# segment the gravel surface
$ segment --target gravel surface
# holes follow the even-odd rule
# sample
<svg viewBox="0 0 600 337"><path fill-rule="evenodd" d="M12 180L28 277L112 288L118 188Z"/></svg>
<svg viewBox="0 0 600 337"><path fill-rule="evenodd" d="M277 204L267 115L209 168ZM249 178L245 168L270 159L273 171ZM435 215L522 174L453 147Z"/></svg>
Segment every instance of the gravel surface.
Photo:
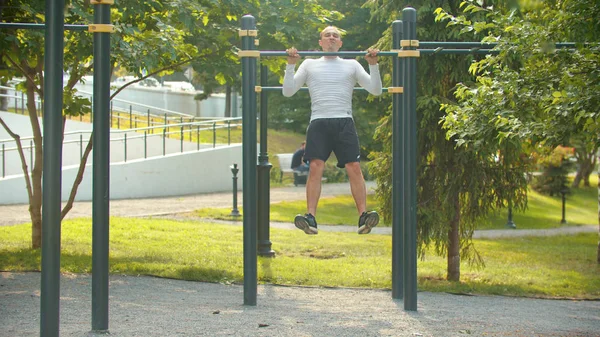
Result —
<svg viewBox="0 0 600 337"><path fill-rule="evenodd" d="M470 296L423 292L418 292L418 310L414 312L404 311L402 300L392 300L390 291L366 289L291 287L259 285L256 306L243 305L243 287L239 285L227 285L156 278L112 275L110 279L109 332L112 336L369 336L600 336L600 301L584 301L531 299L491 296ZM40 284L40 273L12 273L2 272L0 276L0 336L39 336ZM61 281L60 336L101 336L105 334L91 332L91 277L87 275L63 275Z"/></svg>

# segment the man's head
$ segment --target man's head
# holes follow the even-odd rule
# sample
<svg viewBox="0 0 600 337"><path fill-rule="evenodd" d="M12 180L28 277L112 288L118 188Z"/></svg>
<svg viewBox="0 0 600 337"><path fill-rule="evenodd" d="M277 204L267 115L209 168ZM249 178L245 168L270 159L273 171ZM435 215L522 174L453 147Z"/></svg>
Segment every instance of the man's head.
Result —
<svg viewBox="0 0 600 337"><path fill-rule="evenodd" d="M319 44L325 52L338 52L342 45L341 34L338 28L334 26L329 26L321 31L320 36Z"/></svg>

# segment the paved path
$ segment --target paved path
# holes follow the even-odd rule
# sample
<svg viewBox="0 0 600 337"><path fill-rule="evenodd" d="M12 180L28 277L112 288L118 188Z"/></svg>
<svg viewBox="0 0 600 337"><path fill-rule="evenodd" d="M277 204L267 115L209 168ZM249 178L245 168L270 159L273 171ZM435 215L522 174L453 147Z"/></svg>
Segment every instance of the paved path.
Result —
<svg viewBox="0 0 600 337"><path fill-rule="evenodd" d="M246 306L243 302L243 287L239 285L228 285L155 278L111 275L108 330L111 336L125 337L136 336L153 337L186 336L432 336L583 336L600 336L600 301L584 301L529 299L495 296L469 296L441 293L419 292L417 312L404 311L403 300L392 300L390 290L274 286L270 285L259 285L257 291L257 306ZM40 300L40 273L13 273L1 272L0 277L0 337L39 336ZM60 336L107 336L102 334L88 333L91 329L91 279L89 275L65 274L61 280Z"/></svg>
<svg viewBox="0 0 600 337"><path fill-rule="evenodd" d="M232 208L233 197L231 192L225 193L216 193L160 198L110 200L110 215L124 217L161 217L176 218L183 213L188 213L199 208L214 207ZM599 227L591 225L589 226L570 226L550 229L536 230L517 229L481 230L475 231L474 238L489 238L531 236L544 236L570 234L586 232L597 232ZM20 205L0 205L0 226L26 223L30 222L27 204ZM271 203L292 200L305 200L305 189L302 185L298 187L290 186L286 187L272 188L270 192ZM332 183L323 185L322 197L327 197L350 194L350 188L348 183ZM66 218L92 217L92 202L76 202ZM319 229L325 231L331 231L352 232L356 230L355 226L335 226L319 225ZM371 232L377 234L391 234L391 227L377 227ZM296 228L290 223L282 223L272 222L271 226L275 228L285 228L292 229ZM375 182L367 182L368 193L374 193ZM238 207L243 204L243 193L238 192ZM226 222L235 224L235 222Z"/></svg>

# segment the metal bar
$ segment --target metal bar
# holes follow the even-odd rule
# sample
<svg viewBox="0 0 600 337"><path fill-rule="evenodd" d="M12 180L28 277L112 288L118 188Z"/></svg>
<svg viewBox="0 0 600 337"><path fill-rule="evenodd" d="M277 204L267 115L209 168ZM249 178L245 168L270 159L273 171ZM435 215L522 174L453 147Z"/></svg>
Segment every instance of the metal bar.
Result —
<svg viewBox="0 0 600 337"><path fill-rule="evenodd" d="M261 94L262 92L263 91L280 91L282 90L282 86L261 86ZM367 90L362 87L354 87L353 90L358 91L365 91ZM308 87L303 87L299 89L301 90L299 91L308 91ZM383 93L384 92L388 92L388 88L382 88Z"/></svg>
<svg viewBox="0 0 600 337"><path fill-rule="evenodd" d="M428 55L435 54L433 55L462 54L498 54L501 50L483 49L476 49L478 48L470 49L453 49L437 48L435 49L420 49L419 52L423 55Z"/></svg>
<svg viewBox="0 0 600 337"><path fill-rule="evenodd" d="M493 43L471 42L449 41L419 41L419 47L426 49L433 49L441 47L444 48L479 48L492 49L496 47L499 43Z"/></svg>
<svg viewBox="0 0 600 337"><path fill-rule="evenodd" d="M124 146L124 162L128 161L127 160L127 135L125 132L124 137L124 144L123 142Z"/></svg>
<svg viewBox="0 0 600 337"><path fill-rule="evenodd" d="M11 29L46 29L46 24L28 23L0 23L0 28ZM63 24L63 30L67 30L84 31L88 30L88 25ZM64 19L64 14L63 17Z"/></svg>
<svg viewBox="0 0 600 337"><path fill-rule="evenodd" d="M200 150L200 128L198 125L197 128L196 132L197 138L197 150Z"/></svg>
<svg viewBox="0 0 600 337"><path fill-rule="evenodd" d="M267 139L268 97L267 92L260 92L260 153L258 157L258 163L257 167L258 177L258 194L257 217L258 223L257 242L258 248L257 252L259 256L272 257L276 254L272 249L272 244L270 240L270 171L272 166L269 160L267 149ZM268 72L268 67L262 64L260 72L260 82L262 86L267 84Z"/></svg>
<svg viewBox="0 0 600 337"><path fill-rule="evenodd" d="M417 311L417 282L416 227L417 213L416 162L417 142L416 131L417 127L416 112L416 58L408 58L405 62L404 84L405 92L404 104L406 120L405 130L407 130L405 149L408 153L405 177L408 183L405 187L405 201L404 205L405 209L404 246L404 309L410 311ZM416 9L408 7L403 10L403 33L406 39L413 40L417 40L416 31Z"/></svg>
<svg viewBox="0 0 600 337"><path fill-rule="evenodd" d="M229 120L227 121L228 129L228 145L231 145L231 121Z"/></svg>
<svg viewBox="0 0 600 337"><path fill-rule="evenodd" d="M312 51L297 51L301 57L329 56L352 57L363 57L366 55L366 51L344 51L334 52ZM289 55L284 51L260 51L260 57L278 57L283 56L287 57ZM399 52L387 51L380 51L377 56L397 56Z"/></svg>
<svg viewBox="0 0 600 337"><path fill-rule="evenodd" d="M214 122L213 125L213 148L217 147L216 146L216 122Z"/></svg>
<svg viewBox="0 0 600 337"><path fill-rule="evenodd" d="M403 184L405 151L403 147L403 138L404 132L402 111L404 96L403 94L396 94L392 96L393 104L392 127L392 298L397 299L403 298L403 240L404 188ZM406 58L393 57L393 68L392 83L394 87L399 87L403 86L403 80L402 76L403 70L402 66L405 62ZM403 34L402 20L397 20L392 23L392 49L399 49Z"/></svg>
<svg viewBox="0 0 600 337"><path fill-rule="evenodd" d="M184 135L183 126L181 126L180 129L180 152L183 153Z"/></svg>
<svg viewBox="0 0 600 337"><path fill-rule="evenodd" d="M62 144L63 72L64 58L63 52L64 44L64 0L51 0L46 2L46 14L45 35L45 57L44 66L46 77L44 85L45 100L47 115L43 120L43 161L42 202L44 206L42 210L41 285L40 318L40 336L47 337L59 337L60 311L60 262L61 232Z"/></svg>
<svg viewBox="0 0 600 337"><path fill-rule="evenodd" d="M147 131L144 131L144 157L146 160L147 156Z"/></svg>
<svg viewBox="0 0 600 337"><path fill-rule="evenodd" d="M242 98L243 104L242 109L243 121L242 125L243 145L243 162L242 166L243 178L243 262L244 284L244 305L256 306L257 298L257 217L256 211L257 207L256 198L257 200L256 165L257 161L256 136L256 94L254 90L256 79L256 58L248 57L242 57L241 61L242 67ZM241 30L256 30L256 22L254 17L250 15L243 15L241 22ZM245 35L242 39L242 50L254 50L254 37Z"/></svg>
<svg viewBox="0 0 600 337"><path fill-rule="evenodd" d="M93 233L92 250L92 331L108 331L109 312L109 196L110 168L110 76L111 72L110 61L110 32L94 32L93 37L94 81L93 94L93 143L94 147L93 156L93 190L92 229ZM94 24L110 24L110 4L105 4L94 5Z"/></svg>
<svg viewBox="0 0 600 337"><path fill-rule="evenodd" d="M166 154L166 136L167 138L166 132L166 128L163 128L163 156L167 155Z"/></svg>

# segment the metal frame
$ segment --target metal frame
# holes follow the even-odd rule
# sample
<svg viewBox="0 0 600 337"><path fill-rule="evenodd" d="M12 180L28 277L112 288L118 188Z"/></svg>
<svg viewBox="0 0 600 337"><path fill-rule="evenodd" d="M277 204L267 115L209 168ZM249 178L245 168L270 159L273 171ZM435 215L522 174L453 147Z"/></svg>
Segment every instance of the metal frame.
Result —
<svg viewBox="0 0 600 337"><path fill-rule="evenodd" d="M94 12L94 25L64 25L64 0L46 0L46 24L26 23L0 23L0 29L45 29L45 50L44 67L46 75L44 85L45 98L43 105L45 115L43 121L43 146L46 150L43 154L43 187L41 270L40 321L40 336L59 337L60 311L60 265L61 219L62 143L63 78L64 48L64 30L92 30L94 35L93 55L94 59L94 94L93 103L94 127L93 197L92 306L92 331L108 332L108 210L109 160L109 147L110 63L110 34L115 29L110 23L110 7L114 0L92 0L91 4L97 5Z"/></svg>
<svg viewBox="0 0 600 337"><path fill-rule="evenodd" d="M393 86L385 90L393 95L394 143L393 147L394 157L393 191L394 205L401 206L393 208L393 261L392 265L393 287L393 298L404 298L404 310L417 311L416 294L417 290L416 259L416 64L416 58L420 56L420 51L415 49L420 44L416 37L416 11L412 8L407 8L403 10L403 21L396 21L393 25L395 50L379 52L378 56L390 56L394 58ZM255 17L246 14L242 19L240 34L242 38L242 50L238 52L242 65L243 138L243 167L244 177L243 196L245 213L243 225L244 241L244 304L255 306L257 301L257 255L273 256L274 252L270 248L271 243L268 239L269 213L269 183L268 174L271 167L266 150L266 123L261 123L261 154L257 163L256 146L257 92L261 93L261 121L267 121L267 92L281 90L281 87L266 87L266 67L261 67L261 86L256 86L256 62L259 57L276 57L287 56L286 51L263 51L255 50L254 34L241 34L245 31L254 31L256 26ZM327 52L306 51L299 51L300 56L330 56L355 57L364 56L367 52L361 51ZM257 166L259 170L258 187L253 179L248 178L257 176ZM408 38L401 47L402 30ZM257 231L261 247L257 252ZM260 204L255 203L259 195Z"/></svg>

